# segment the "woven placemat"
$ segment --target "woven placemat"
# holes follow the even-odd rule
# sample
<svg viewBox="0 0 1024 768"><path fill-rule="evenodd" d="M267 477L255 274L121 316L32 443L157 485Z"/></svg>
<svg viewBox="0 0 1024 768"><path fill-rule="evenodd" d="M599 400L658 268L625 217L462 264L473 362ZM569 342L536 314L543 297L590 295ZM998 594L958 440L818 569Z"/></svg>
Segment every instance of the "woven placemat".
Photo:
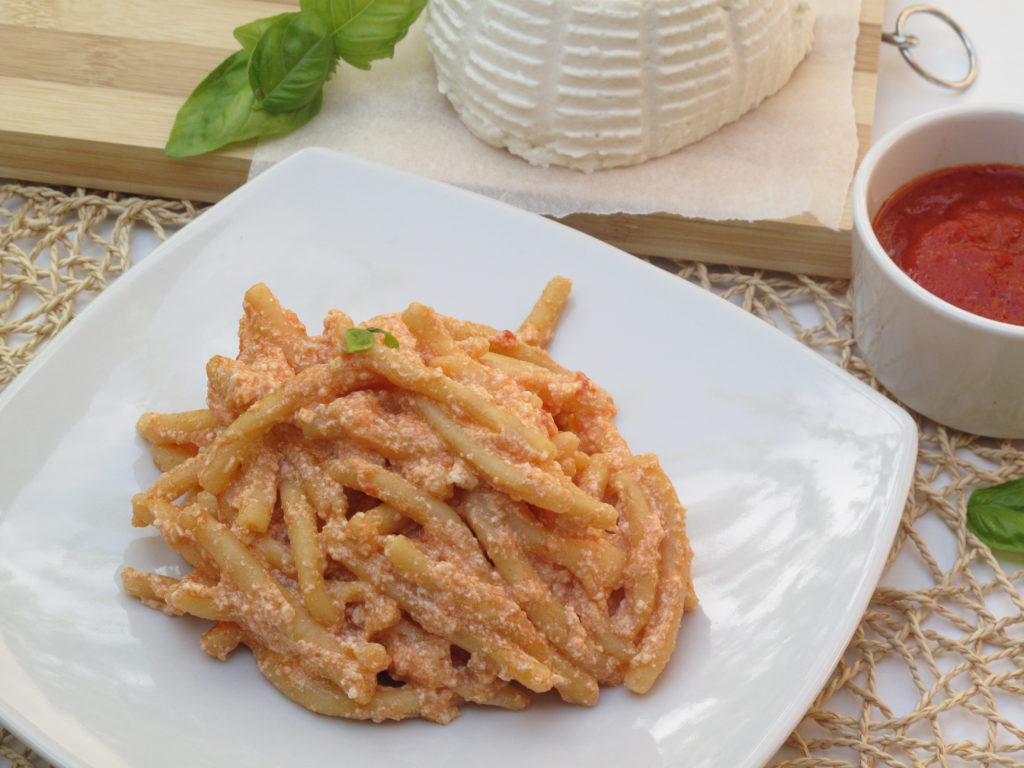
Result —
<svg viewBox="0 0 1024 768"><path fill-rule="evenodd" d="M1024 558L999 560L965 528L965 501L971 489L1024 475L1024 444L968 436L919 419L920 447L914 485L889 562L913 560L921 582L909 591L882 580L843 658L812 707L772 764L773 768L817 768L1001 766L1024 768L1024 596ZM192 203L10 184L0 187L0 388L10 382L47 341L69 323L84 304L132 265L132 242L146 231L161 237L201 213ZM880 388L858 355L853 339L847 281L659 261L658 265L700 285L787 332L875 388ZM0 725L0 768L36 768L47 765ZM893 679L904 687L901 696L892 695Z"/></svg>

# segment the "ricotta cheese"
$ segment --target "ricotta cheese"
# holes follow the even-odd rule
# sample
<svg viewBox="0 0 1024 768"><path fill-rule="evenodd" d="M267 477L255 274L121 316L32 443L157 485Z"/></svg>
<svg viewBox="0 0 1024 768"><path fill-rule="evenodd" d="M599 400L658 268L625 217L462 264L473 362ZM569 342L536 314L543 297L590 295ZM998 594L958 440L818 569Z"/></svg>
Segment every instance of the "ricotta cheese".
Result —
<svg viewBox="0 0 1024 768"><path fill-rule="evenodd" d="M439 90L446 95L465 125L484 142L504 148L536 165L556 165L587 171L634 164L675 151L699 140L752 109L785 84L812 45L813 13L806 0L430 0L426 27L428 44L436 65Z"/></svg>

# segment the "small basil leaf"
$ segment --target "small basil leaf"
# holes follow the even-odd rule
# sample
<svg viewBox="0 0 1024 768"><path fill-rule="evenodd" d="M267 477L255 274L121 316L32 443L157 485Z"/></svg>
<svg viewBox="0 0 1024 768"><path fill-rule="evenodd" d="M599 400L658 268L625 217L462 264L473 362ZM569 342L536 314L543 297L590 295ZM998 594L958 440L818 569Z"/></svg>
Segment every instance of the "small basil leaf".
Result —
<svg viewBox="0 0 1024 768"><path fill-rule="evenodd" d="M366 350L371 348L374 344L375 339L373 334L370 330L358 328L350 328L345 331L346 352L352 353Z"/></svg>
<svg viewBox="0 0 1024 768"><path fill-rule="evenodd" d="M289 113L272 114L258 108L255 98L249 86L247 71L249 62L249 52L242 50L231 55L208 75L196 88L179 110L165 148L165 153L172 157L185 157L206 153L233 143L258 137L285 133L302 126L318 114L322 105L322 94L300 109Z"/></svg>
<svg viewBox="0 0 1024 768"><path fill-rule="evenodd" d="M285 15L268 26L259 39L252 53L249 68L249 81L260 107L271 113L290 112L305 106L314 100L321 93L323 85L333 73L336 60L331 39L318 32L303 13Z"/></svg>
<svg viewBox="0 0 1024 768"><path fill-rule="evenodd" d="M973 491L970 496L967 506L967 523L969 530L983 542L994 548L1024 553L1024 478L994 486Z"/></svg>
<svg viewBox="0 0 1024 768"><path fill-rule="evenodd" d="M235 38L242 46L247 51L251 54L259 40L270 26L284 17L297 15L297 12L288 12L256 20L247 24L237 27L233 32Z"/></svg>
<svg viewBox="0 0 1024 768"><path fill-rule="evenodd" d="M373 333L377 333L381 334L384 345L390 348L399 348L399 342L388 330L372 327L366 329Z"/></svg>
<svg viewBox="0 0 1024 768"><path fill-rule="evenodd" d="M426 5L427 0L301 0L302 13L315 17L320 28L331 30L337 55L353 66L368 70L373 60L393 57L396 43L403 39Z"/></svg>

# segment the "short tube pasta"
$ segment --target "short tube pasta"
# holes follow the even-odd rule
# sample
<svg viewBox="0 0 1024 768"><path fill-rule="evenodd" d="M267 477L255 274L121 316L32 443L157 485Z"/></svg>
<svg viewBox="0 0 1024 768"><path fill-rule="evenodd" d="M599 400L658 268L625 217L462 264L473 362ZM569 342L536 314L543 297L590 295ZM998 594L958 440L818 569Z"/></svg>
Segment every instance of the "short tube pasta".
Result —
<svg viewBox="0 0 1024 768"><path fill-rule="evenodd" d="M212 622L198 645L220 661L243 645L251 651L258 669L277 691L312 712L343 718L379 721L421 718L448 724L467 705L522 710L536 693L554 691L569 705L597 706L602 686L624 685L637 695L651 690L670 662L683 614L696 605L683 505L654 455L633 456L614 426L612 399L586 376L559 366L545 350L569 301L571 281L557 276L545 288L515 332L441 315L423 303L355 326L347 315L332 309L320 335L311 334L264 284L253 286L244 296L238 359L217 356L206 366L211 385L205 408L141 415L137 430L150 445L160 478L132 498L132 525L152 525L194 570L179 579L126 567L121 575L125 593L169 617L189 615Z"/></svg>

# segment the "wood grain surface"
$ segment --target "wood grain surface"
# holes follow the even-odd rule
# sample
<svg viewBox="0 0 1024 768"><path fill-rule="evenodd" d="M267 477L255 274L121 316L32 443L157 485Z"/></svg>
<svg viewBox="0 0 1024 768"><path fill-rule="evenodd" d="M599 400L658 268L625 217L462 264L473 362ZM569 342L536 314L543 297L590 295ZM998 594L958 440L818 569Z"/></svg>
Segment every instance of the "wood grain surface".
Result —
<svg viewBox="0 0 1024 768"><path fill-rule="evenodd" d="M0 11L0 177L215 202L246 181L252 155L251 146L183 160L167 158L162 150L177 110L196 83L238 46L230 32L239 24L294 8L298 0L31 0L1 0ZM808 217L768 222L713 222L668 215L572 215L561 221L636 254L674 259L688 259L841 276L849 273L849 210L839 231L826 230ZM861 28L857 47L853 93L861 155L870 143L884 0L861 0Z"/></svg>

